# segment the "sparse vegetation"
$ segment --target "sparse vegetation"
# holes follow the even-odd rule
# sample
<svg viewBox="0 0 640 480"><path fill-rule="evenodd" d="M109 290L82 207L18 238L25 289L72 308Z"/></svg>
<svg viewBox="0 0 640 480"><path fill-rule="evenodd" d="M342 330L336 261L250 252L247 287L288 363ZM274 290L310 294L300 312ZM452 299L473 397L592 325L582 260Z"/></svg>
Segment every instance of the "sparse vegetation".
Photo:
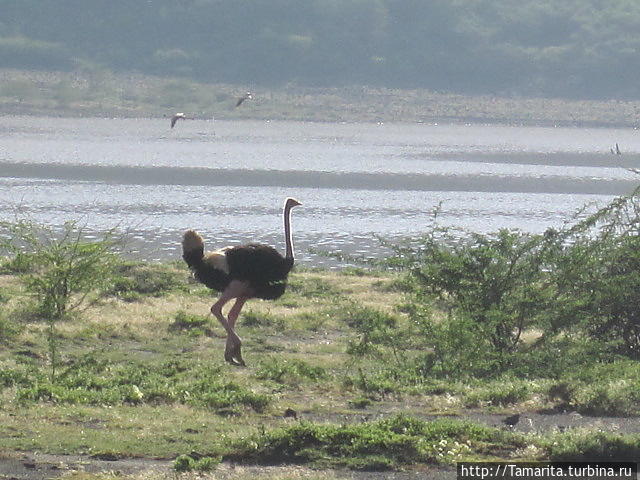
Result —
<svg viewBox="0 0 640 480"><path fill-rule="evenodd" d="M29 250L10 249L0 275L0 449L79 453L114 457L137 456L166 458L177 472L206 472L229 460L249 464L296 463L320 469L395 470L450 465L459 460L630 460L638 457L638 436L584 429L521 432L495 428L454 418L424 419L424 415L464 415L468 410L494 416L526 411L574 411L586 415L640 416L640 367L637 356L633 303L636 281L635 242L637 238L637 192L615 202L572 227L535 236L509 232L455 238L435 227L421 247L396 246L398 255L388 261L394 269L340 272L316 271L292 272L290 291L278 302L256 302L239 319L249 367L241 370L222 363L222 330L209 314L211 299L202 295L202 287L189 282L186 269L172 265L133 264L109 255L109 267L113 272L75 315L58 315L58 310L38 308L38 315L24 315L24 307L35 294L26 278L42 275L49 267ZM56 372L51 374L50 319L56 320ZM86 292L74 291L68 298L71 306ZM597 297L588 296L589 286L597 288ZM87 253L101 244L88 242Z"/></svg>

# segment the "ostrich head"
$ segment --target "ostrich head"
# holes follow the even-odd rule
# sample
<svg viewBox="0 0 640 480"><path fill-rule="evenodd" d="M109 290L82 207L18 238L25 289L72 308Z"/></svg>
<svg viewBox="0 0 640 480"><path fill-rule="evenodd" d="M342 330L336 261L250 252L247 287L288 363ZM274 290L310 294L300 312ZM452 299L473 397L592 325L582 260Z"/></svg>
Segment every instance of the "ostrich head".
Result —
<svg viewBox="0 0 640 480"><path fill-rule="evenodd" d="M293 198L290 197L286 199L285 204L285 208L291 209L293 207L302 205L302 203Z"/></svg>

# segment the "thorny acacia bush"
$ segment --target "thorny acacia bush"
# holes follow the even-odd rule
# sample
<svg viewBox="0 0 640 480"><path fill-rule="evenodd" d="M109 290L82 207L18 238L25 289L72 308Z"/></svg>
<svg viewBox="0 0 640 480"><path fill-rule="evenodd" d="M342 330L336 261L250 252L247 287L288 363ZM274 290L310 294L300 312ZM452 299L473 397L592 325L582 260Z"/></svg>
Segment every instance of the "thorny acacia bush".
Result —
<svg viewBox="0 0 640 480"><path fill-rule="evenodd" d="M411 320L402 337L411 339L412 346L424 352L412 359L413 369L405 369L419 377L444 376L495 376L510 372L526 376L539 376L543 370L547 376L558 377L571 366L615 359L612 353L640 359L640 187L629 195L620 197L591 215L579 214L584 218L563 229L549 229L540 235L504 230L484 235L466 233L440 227L436 224L420 239L401 244L383 243L394 252L384 265L407 273L406 285L412 290L412 300L403 308ZM369 340L381 348L384 343L371 336ZM523 336L525 331L533 335L526 342ZM393 359L395 352L389 351L389 359Z"/></svg>
<svg viewBox="0 0 640 480"><path fill-rule="evenodd" d="M37 302L37 314L48 322L47 338L49 351L51 381L55 380L58 360L56 322L70 312L88 304L91 296L96 295L111 283L115 266L118 262L118 258L115 254L116 243L111 232L106 233L101 240L87 241L84 229L75 222L66 222L60 231L26 221L21 221L14 223L0 222L0 250L11 255L10 259L3 265L3 269L19 275L27 291L35 297Z"/></svg>
<svg viewBox="0 0 640 480"><path fill-rule="evenodd" d="M12 258L2 267L10 272L19 274L28 291L38 299L38 313L47 319L59 319L68 312L77 309L86 303L89 296L110 285L118 259L115 253L116 242L111 231L106 233L101 240L89 241L85 239L86 231L75 222L66 222L59 233L45 226L24 221L14 223L0 222L0 249L9 254Z"/></svg>
<svg viewBox="0 0 640 480"><path fill-rule="evenodd" d="M640 188L628 196L619 198L562 234L563 244L558 244L551 278L556 290L555 305L547 311L548 324L546 330L550 334L577 332L583 334L609 352L616 353L640 360Z"/></svg>
<svg viewBox="0 0 640 480"><path fill-rule="evenodd" d="M423 356L420 367L423 373L439 373L445 375L456 372L466 372L486 375L508 367L521 342L522 333L537 324L550 295L549 287L543 280L543 273L549 261L549 253L553 244L550 235L533 235L504 230L488 235L473 234L461 237L447 229L433 228L431 232L420 239L417 244L392 246L395 252L392 264L409 273L415 294L413 303L407 310L419 337L429 342L423 346L434 353ZM440 309L444 310L444 318L434 318L434 301L439 302Z"/></svg>

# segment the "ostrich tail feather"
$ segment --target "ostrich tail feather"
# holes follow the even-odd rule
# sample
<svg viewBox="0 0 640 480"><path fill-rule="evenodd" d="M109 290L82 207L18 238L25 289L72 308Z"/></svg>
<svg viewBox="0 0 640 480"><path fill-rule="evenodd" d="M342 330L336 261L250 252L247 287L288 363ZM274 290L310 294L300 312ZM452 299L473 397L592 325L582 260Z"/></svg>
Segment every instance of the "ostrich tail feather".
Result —
<svg viewBox="0 0 640 480"><path fill-rule="evenodd" d="M189 268L193 271L195 279L210 288L219 291L224 290L230 281L225 257L224 250L204 254L204 242L201 236L192 229L184 233L182 244L183 248L183 257Z"/></svg>
<svg viewBox="0 0 640 480"><path fill-rule="evenodd" d="M184 233L182 244L183 250L183 258L189 267L193 269L202 264L202 260L204 255L204 242L201 236L193 230L189 230Z"/></svg>

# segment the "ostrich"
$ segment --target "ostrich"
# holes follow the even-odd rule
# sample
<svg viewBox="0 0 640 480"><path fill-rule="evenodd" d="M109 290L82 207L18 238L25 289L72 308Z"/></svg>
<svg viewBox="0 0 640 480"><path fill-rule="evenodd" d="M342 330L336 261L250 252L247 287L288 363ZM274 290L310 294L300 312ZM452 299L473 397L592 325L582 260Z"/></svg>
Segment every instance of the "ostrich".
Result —
<svg viewBox="0 0 640 480"><path fill-rule="evenodd" d="M236 108L240 106L245 100L249 99L253 99L251 92L246 92L243 96L238 99L237 102L235 106Z"/></svg>
<svg viewBox="0 0 640 480"><path fill-rule="evenodd" d="M290 225L291 209L302 204L293 198L287 198L284 205L284 228L286 248L284 257L271 246L254 243L232 247L227 247L204 254L204 243L202 237L192 229L185 232L182 243L184 260L193 272L196 279L211 289L221 292L220 296L211 308L211 312L219 321L227 333L224 360L233 365L244 366L241 351L241 340L235 331L235 323L245 302L252 298L274 300L282 296L286 288L287 275L294 265L294 256ZM226 318L222 312L223 307L232 299L236 299Z"/></svg>

